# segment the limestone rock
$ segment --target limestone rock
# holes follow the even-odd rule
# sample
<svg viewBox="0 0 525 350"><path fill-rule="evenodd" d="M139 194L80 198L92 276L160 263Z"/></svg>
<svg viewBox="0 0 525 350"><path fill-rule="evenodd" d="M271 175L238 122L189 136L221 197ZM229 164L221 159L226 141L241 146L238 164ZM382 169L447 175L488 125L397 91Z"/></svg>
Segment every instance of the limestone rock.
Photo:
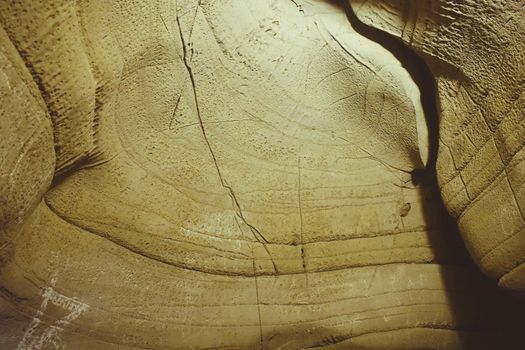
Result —
<svg viewBox="0 0 525 350"><path fill-rule="evenodd" d="M164 0L130 1L126 0L36 1L0 1L0 48L1 134L2 174L0 207L3 244L0 251L0 349L15 349L472 349L517 348L522 314L521 303L504 295L470 263L453 221L442 206L434 176L433 123L423 102L434 97L421 90L405 61L359 29L346 5L320 0ZM494 205L474 200L456 208L446 180L459 181L446 156L462 156L471 174L481 173L471 186L482 192L495 163L479 168L465 153L489 135L465 123L465 140L454 127L465 122L465 100L474 90L459 90L456 78L441 79L442 71L464 66L442 59L430 66L438 82L441 107L449 100L451 112L441 111L438 178L446 204L459 223L468 247L477 259L472 242L489 228L477 229ZM510 148L520 143L518 74L506 82L496 70L490 79L503 79L484 97L510 107L504 134L491 139L506 144L513 165ZM403 2L353 2L359 19L403 38L408 9ZM428 34L414 24L414 39L427 35L442 43L444 52L471 41L428 25ZM519 70L519 33L508 34L510 65ZM483 87L485 72L472 66L462 84ZM508 289L521 290L518 272L499 281ZM514 264L524 251L519 244L509 244L516 252L506 258ZM492 192L501 202L519 199L497 189ZM434 15L423 11L408 18L432 21ZM508 22L521 25L518 11ZM488 6L497 16L503 16L501 9ZM508 206L510 219L518 205ZM520 224L506 219L509 229ZM502 239L508 231L493 231ZM460 27L475 30L476 23Z"/></svg>
<svg viewBox="0 0 525 350"><path fill-rule="evenodd" d="M443 0L426 2L392 0L370 1L351 1L357 15L363 22L389 32L400 39L424 58L436 78L440 108L438 179L444 201L450 212L457 220L467 247L481 269L490 276L498 279L499 286L518 292L525 292L525 171L524 152L525 136L524 99L525 63L523 55L525 44L525 18L523 1L455 1Z"/></svg>

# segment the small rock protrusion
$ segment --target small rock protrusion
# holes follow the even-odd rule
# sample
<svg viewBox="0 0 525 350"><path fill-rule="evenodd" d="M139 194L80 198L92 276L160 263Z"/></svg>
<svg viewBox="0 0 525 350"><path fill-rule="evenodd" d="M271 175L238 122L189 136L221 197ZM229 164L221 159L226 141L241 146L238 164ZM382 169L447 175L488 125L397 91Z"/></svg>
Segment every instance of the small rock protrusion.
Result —
<svg viewBox="0 0 525 350"><path fill-rule="evenodd" d="M411 209L411 204L408 202L404 204L403 205L400 210L400 216L402 217L406 217L410 211Z"/></svg>

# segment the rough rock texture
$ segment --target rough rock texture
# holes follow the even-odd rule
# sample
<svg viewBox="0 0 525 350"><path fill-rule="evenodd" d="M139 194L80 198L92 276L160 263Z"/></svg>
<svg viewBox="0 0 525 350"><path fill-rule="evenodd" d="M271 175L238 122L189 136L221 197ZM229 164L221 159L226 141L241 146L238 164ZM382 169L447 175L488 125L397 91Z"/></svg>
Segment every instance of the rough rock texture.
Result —
<svg viewBox="0 0 525 350"><path fill-rule="evenodd" d="M1 118L0 131L0 245L7 243L5 237L7 230L16 230L25 218L34 208L48 188L54 173L55 160L53 135L50 121L46 106L16 49L11 43L4 30L0 27L0 114Z"/></svg>
<svg viewBox="0 0 525 350"><path fill-rule="evenodd" d="M442 207L432 172L417 170L434 164L431 123L420 101L420 90L397 56L361 31L348 19L345 7L328 1L253 0L163 1L34 1L0 1L1 167L0 200L1 249L0 254L0 348L4 349L324 349L521 349L513 337L522 325L519 301L506 299L468 260L453 221ZM465 136L458 131L467 116L489 113L468 114L478 95L456 83L494 87L483 99L512 111L491 134L493 144L521 147L519 94L510 79L504 88L486 81L507 78L482 64L470 69L471 78L464 81L440 76L452 68L451 59L429 64L438 81L442 111L438 173L444 199L460 224L467 246L478 261L476 237L490 250L491 242L511 234L514 205L499 206L522 197L511 181L511 165L504 178L518 194L509 197L492 174L495 159L480 153L484 166L469 160L466 154L487 137L476 124L464 124ZM459 178L446 158L448 148L452 157L462 156L479 193L488 184L497 201L472 200L457 209L445 181ZM357 14L363 21L394 33L406 23L405 6L370 1L358 4ZM438 22L413 38L429 35L451 51L468 39L440 29ZM499 261L500 272L523 256L523 246L511 242L503 260L491 255L483 261ZM431 24L437 2L410 18ZM520 55L519 33L509 33L508 54ZM499 282L509 289L521 290L518 272ZM493 222L490 215L503 215L502 227L479 227L484 221ZM476 22L460 27L478 31L485 27ZM470 63L454 65L465 76ZM508 22L522 25L519 11ZM518 58L508 64L521 73ZM481 14L480 22L495 17ZM510 15L494 8L496 16Z"/></svg>
<svg viewBox="0 0 525 350"><path fill-rule="evenodd" d="M525 85L525 28L524 1L410 1L392 0L370 1L351 1L357 15L363 22L391 33L424 57L436 78L440 105L439 154L437 163L439 184L444 201L450 212L457 220L467 247L481 269L490 276L498 279L500 287L525 293L525 131Z"/></svg>

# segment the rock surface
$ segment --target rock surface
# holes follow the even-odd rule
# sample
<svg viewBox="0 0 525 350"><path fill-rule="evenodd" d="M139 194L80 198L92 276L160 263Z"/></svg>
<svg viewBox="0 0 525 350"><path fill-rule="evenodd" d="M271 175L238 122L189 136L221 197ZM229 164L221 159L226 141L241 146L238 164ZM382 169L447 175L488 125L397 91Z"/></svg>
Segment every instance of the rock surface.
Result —
<svg viewBox="0 0 525 350"><path fill-rule="evenodd" d="M524 94L525 72L525 30L524 1L456 1L444 0L427 2L392 0L370 1L357 0L351 2L359 19L368 24L388 32L400 39L424 58L436 78L440 108L438 179L443 199L450 212L457 220L466 245L476 262L485 273L498 280L501 287L520 293L525 293L525 161L525 98Z"/></svg>
<svg viewBox="0 0 525 350"><path fill-rule="evenodd" d="M468 260L454 223L443 208L432 173L434 160L433 127L414 77L398 56L357 28L345 6L322 0L52 1L44 3L22 0L0 3L0 88L2 98L0 210L0 348L4 349L330 349L520 349L513 337L521 326L519 302L503 296ZM458 222L465 242L476 262L502 286L519 293L525 280L519 268L525 251L521 241L519 208L524 199L520 152L523 143L521 34L522 14L476 3L466 7L479 23L454 21L454 30L442 29L440 1L408 8L403 1L352 2L359 19L403 39L425 59L437 80L441 114L437 175L445 204ZM484 21L503 19L515 26L497 38L487 31L487 43L509 42L499 57L456 32L486 28ZM464 52L481 53L477 61L457 58ZM500 165L490 154L506 146Z"/></svg>

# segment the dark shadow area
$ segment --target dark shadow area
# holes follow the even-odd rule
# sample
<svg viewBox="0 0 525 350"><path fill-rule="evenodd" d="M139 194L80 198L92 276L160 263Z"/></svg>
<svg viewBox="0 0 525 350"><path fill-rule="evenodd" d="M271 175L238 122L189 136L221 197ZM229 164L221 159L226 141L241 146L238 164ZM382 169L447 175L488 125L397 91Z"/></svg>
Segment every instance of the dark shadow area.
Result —
<svg viewBox="0 0 525 350"><path fill-rule="evenodd" d="M393 54L396 59L400 61L402 65L408 72L413 80L420 89L421 99L429 134L429 157L427 169L416 170L413 175L416 182L421 178L427 176L423 173L435 172L435 164L437 159L437 155L439 140L439 121L437 101L437 86L433 75L430 69L423 59L414 51L409 48L399 39L383 31L367 25L360 21L352 10L348 0L333 0L332 2L340 7L344 10L351 25L359 34L379 44Z"/></svg>
<svg viewBox="0 0 525 350"><path fill-rule="evenodd" d="M429 232L428 237L436 257L435 263L443 267L442 277L458 331L487 333L493 334L495 343L485 344L482 348L520 349L525 348L521 333L525 328L525 309L522 304L499 289L495 281L485 276L478 268L470 256L459 233L455 220L449 215L441 198L437 183L436 166L439 142L439 103L436 80L426 61L398 38L388 33L365 24L357 18L348 0L327 0L343 9L354 30L363 36L379 44L393 54L408 72L420 90L422 103L429 134L429 161L425 169L417 169L412 172L412 183L424 191L424 213ZM480 350L480 343L471 336L461 336L462 349ZM465 286L465 281L458 280L458 276L468 276L467 286L462 291L459 283Z"/></svg>

